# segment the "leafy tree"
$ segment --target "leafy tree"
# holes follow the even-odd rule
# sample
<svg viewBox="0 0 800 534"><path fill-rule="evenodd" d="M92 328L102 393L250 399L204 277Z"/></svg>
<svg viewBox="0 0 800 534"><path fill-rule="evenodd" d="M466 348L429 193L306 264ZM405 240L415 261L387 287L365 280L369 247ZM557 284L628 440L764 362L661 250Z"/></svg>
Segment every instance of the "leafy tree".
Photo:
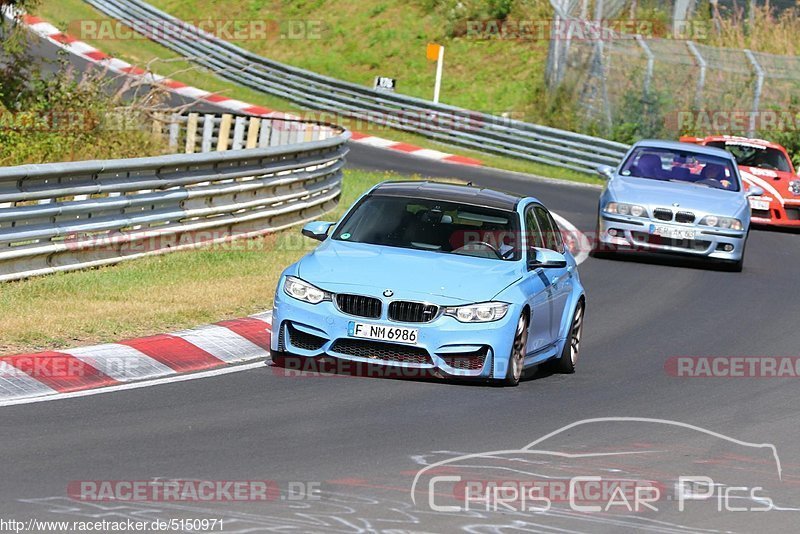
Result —
<svg viewBox="0 0 800 534"><path fill-rule="evenodd" d="M8 109L19 109L20 102L30 97L30 81L38 77L39 73L39 67L38 62L33 60L28 51L29 35L23 26L9 21L3 17L0 21L0 104ZM11 8L17 13L31 11L40 0L0 0L0 8L4 11Z"/></svg>

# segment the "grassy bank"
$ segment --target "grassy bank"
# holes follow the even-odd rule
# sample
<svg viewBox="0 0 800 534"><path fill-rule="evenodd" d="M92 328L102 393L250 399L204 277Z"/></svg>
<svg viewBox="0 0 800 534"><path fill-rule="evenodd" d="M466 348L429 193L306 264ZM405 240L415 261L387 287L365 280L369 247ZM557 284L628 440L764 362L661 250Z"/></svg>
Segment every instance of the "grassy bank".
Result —
<svg viewBox="0 0 800 534"><path fill-rule="evenodd" d="M117 341L125 338L166 332L263 311L271 306L275 285L282 270L315 246L316 242L300 236L299 229L295 228L259 239L147 258L100 269L58 274L13 283L0 283L0 355L71 347L88 344ZM389 174L348 171L345 178L343 195L338 209L327 216L333 221L365 190L378 182L397 177Z"/></svg>

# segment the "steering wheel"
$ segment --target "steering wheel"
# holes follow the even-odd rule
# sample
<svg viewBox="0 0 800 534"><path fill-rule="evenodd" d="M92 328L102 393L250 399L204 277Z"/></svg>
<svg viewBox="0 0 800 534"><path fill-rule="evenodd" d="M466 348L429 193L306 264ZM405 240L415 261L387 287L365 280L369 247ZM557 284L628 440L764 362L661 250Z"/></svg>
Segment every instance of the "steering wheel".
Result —
<svg viewBox="0 0 800 534"><path fill-rule="evenodd" d="M694 182L697 184L707 185L713 187L717 188L721 188L723 187L720 181L716 179L712 178L707 178Z"/></svg>

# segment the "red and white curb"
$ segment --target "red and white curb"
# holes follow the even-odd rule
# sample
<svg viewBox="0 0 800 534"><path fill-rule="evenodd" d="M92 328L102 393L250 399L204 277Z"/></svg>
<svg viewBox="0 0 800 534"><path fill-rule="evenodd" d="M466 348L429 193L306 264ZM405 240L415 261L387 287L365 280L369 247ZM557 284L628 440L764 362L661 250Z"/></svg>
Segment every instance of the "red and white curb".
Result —
<svg viewBox="0 0 800 534"><path fill-rule="evenodd" d="M272 311L249 317L225 321L190 330L74 349L0 357L0 406L14 401L118 386L126 384L262 361L269 356Z"/></svg>
<svg viewBox="0 0 800 534"><path fill-rule="evenodd" d="M111 71L159 84L168 90L184 97L206 101L234 112L260 116L299 119L294 115L279 112L190 86L150 72L108 55L96 48L69 35L60 31L57 27L38 17L29 15L22 15L21 20L32 32L66 51L96 64ZM481 166L482 162L472 158L419 147L408 143L398 142L358 132L352 132L352 142L400 152L426 159L471 166Z"/></svg>

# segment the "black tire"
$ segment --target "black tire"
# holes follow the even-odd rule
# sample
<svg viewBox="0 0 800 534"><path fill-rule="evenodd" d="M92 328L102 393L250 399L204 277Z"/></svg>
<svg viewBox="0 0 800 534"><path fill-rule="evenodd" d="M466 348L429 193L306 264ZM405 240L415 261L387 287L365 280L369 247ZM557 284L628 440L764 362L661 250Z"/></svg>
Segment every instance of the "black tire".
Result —
<svg viewBox="0 0 800 534"><path fill-rule="evenodd" d="M581 300L578 305L573 315L562 352L559 358L554 361L554 369L558 372L566 374L570 374L574 373L580 349L584 319L585 305Z"/></svg>
<svg viewBox="0 0 800 534"><path fill-rule="evenodd" d="M507 368L506 377L500 381L502 385L510 387L516 387L519 383L524 371L523 367L528 336L528 321L526 313L522 313L519 318L512 345L512 348Z"/></svg>
<svg viewBox="0 0 800 534"><path fill-rule="evenodd" d="M742 257L739 261L731 262L727 262L722 265L724 271L728 272L732 272L739 273L743 271L744 258Z"/></svg>
<svg viewBox="0 0 800 534"><path fill-rule="evenodd" d="M600 259L610 259L613 257L613 253L607 250L600 250L595 248L591 250L589 254L591 258Z"/></svg>
<svg viewBox="0 0 800 534"><path fill-rule="evenodd" d="M280 367L285 367L286 363L289 353L282 351L271 351L271 360L274 365Z"/></svg>

